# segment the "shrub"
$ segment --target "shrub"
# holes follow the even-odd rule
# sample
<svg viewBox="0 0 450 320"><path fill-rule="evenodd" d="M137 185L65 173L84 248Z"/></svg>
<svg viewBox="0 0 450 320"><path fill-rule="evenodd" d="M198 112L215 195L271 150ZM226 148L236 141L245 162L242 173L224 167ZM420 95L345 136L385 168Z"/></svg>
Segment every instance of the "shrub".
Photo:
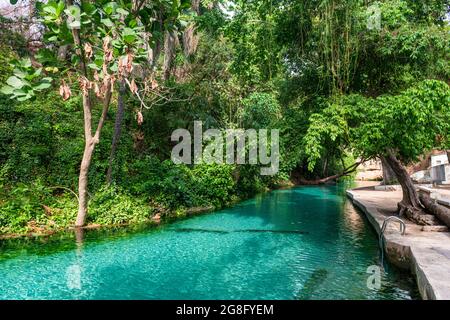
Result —
<svg viewBox="0 0 450 320"><path fill-rule="evenodd" d="M89 210L88 221L95 224L114 225L126 223L140 223L148 221L152 215L152 211L148 204L141 198L134 197L126 192L115 186L105 186L96 193L91 200Z"/></svg>
<svg viewBox="0 0 450 320"><path fill-rule="evenodd" d="M49 200L51 197L51 190L43 185L41 181L40 180L28 185L20 183L8 190L8 198L5 194L0 195L4 200L0 204L0 233L14 232L27 232L32 229L30 222L41 224L44 224L47 219L43 205L49 205Z"/></svg>
<svg viewBox="0 0 450 320"><path fill-rule="evenodd" d="M204 201L218 208L222 207L231 202L235 191L235 182L233 178L233 173L236 167L229 165L207 164L201 164L195 166L192 171L194 179L196 193L206 200Z"/></svg>

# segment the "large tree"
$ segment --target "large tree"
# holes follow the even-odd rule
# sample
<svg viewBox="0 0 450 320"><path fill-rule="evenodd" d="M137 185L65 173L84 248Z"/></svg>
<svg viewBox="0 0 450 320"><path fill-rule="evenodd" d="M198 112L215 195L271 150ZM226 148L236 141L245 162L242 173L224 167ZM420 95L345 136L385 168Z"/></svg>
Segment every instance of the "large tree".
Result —
<svg viewBox="0 0 450 320"><path fill-rule="evenodd" d="M417 160L420 156L433 149L443 149L448 148L450 141L450 88L445 82L433 80L426 80L407 90L397 95L383 95L377 98L367 98L359 95L343 96L336 100L320 113L312 115L310 119L310 128L304 138L305 151L308 156L309 168L313 169L320 157L324 148L329 148L330 143L341 146L343 152L350 153L361 159L382 158L392 169L403 190L403 197L399 205L399 213L406 216L416 222L423 224L427 223L423 216L424 210L414 186L405 166Z"/></svg>

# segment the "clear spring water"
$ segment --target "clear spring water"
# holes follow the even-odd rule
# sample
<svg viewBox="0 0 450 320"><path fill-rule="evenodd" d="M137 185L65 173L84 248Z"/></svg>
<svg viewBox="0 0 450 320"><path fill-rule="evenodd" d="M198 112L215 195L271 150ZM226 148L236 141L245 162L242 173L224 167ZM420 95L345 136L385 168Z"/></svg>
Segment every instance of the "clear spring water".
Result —
<svg viewBox="0 0 450 320"><path fill-rule="evenodd" d="M344 196L342 186L302 187L269 193L217 213L199 216L160 227L131 232L122 230L117 232L91 231L86 233L83 242L77 244L72 234L65 238L30 240L24 242L6 241L0 243L0 299L292 299L413 299L418 297L414 282L410 276L385 265L380 290L367 289L367 267L380 264L377 237L363 217Z"/></svg>

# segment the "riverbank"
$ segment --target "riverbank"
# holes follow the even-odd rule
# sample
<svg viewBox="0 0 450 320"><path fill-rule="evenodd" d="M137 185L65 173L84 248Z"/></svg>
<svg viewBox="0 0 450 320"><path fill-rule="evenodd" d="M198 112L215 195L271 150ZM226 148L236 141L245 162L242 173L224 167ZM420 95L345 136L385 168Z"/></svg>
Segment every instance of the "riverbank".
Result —
<svg viewBox="0 0 450 320"><path fill-rule="evenodd" d="M96 193L92 194L87 219L86 229L93 229L148 224L158 224L196 215L215 211L235 205L260 193L282 188L288 188L294 186L289 181L279 180L267 184L260 183L249 187L246 183L249 179L235 179L232 174L233 168L229 166L207 166L203 165L192 169L182 166L174 167L175 172L142 182L146 187L140 191L132 192L114 185L101 188ZM57 193L58 190L50 188L40 183L31 185L21 185L16 187L0 188L0 239L27 237L48 236L74 229L73 225L76 218L77 208L76 193L70 192ZM176 176L181 186L172 183ZM149 185L153 186L150 191ZM200 167L204 169L202 173Z"/></svg>
<svg viewBox="0 0 450 320"><path fill-rule="evenodd" d="M401 236L397 222L389 224L384 234L386 255L390 262L401 268L410 270L415 277L422 298L426 300L450 300L450 232L432 232L406 220L406 234ZM401 200L402 194L400 190L390 191L377 190L373 187L366 187L346 191L348 196L358 208L362 210L379 236L383 223L387 217L396 215L397 203Z"/></svg>

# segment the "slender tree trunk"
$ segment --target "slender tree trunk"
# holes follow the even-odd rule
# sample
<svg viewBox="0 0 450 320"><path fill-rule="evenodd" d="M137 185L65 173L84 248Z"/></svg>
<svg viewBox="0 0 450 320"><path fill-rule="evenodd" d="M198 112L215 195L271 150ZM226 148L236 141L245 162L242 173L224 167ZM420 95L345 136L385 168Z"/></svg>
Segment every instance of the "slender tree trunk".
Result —
<svg viewBox="0 0 450 320"><path fill-rule="evenodd" d="M313 180L306 180L302 178L299 179L300 184L305 185L320 185L328 183L328 182L336 180L344 176L349 175L347 174L339 174L331 176L325 178Z"/></svg>
<svg viewBox="0 0 450 320"><path fill-rule="evenodd" d="M92 129L91 106L89 94L84 94L83 97L84 124L85 146L82 161L80 167L78 188L79 198L78 212L75 226L80 227L84 226L85 218L87 213L88 203L88 174L92 158L93 153L95 146L92 136Z"/></svg>
<svg viewBox="0 0 450 320"><path fill-rule="evenodd" d="M84 121L85 139L85 147L83 157L80 168L79 179L79 186L78 190L79 194L79 204L77 217L75 227L83 227L85 224L88 207L89 196L88 193L88 176L89 170L92 160L92 158L95 147L100 142L100 135L106 119L112 95L112 84L110 81L103 102L103 109L94 135L92 135L92 131L91 106L89 94L84 94L83 97Z"/></svg>
<svg viewBox="0 0 450 320"><path fill-rule="evenodd" d="M328 169L328 157L325 157L323 168L322 175L325 176L327 175Z"/></svg>
<svg viewBox="0 0 450 320"><path fill-rule="evenodd" d="M340 178L348 175L356 171L359 166L360 165L366 161L364 160L361 161L356 163L344 169L342 173L341 173L324 178L315 180L306 180L302 178L299 179L300 184L307 185L320 185L328 183L328 182L336 180Z"/></svg>
<svg viewBox="0 0 450 320"><path fill-rule="evenodd" d="M88 207L89 196L88 191L88 175L94 150L100 139L100 135L106 119L109 108L112 95L112 89L113 83L110 78L106 90L103 100L103 106L102 113L98 122L96 130L94 135L92 135L92 105L89 90L87 92L83 92L83 104L84 126L85 145L82 162L80 166L79 181L79 204L75 227L83 227L85 224ZM88 79L88 72L79 29L75 28L71 29L74 43L77 48L76 53L80 59L80 70L84 77ZM66 0L66 4L69 6L73 5L73 0Z"/></svg>
<svg viewBox="0 0 450 320"><path fill-rule="evenodd" d="M57 56L59 61L65 61L67 59L67 55L69 47L68 45L63 45L59 47Z"/></svg>
<svg viewBox="0 0 450 320"><path fill-rule="evenodd" d="M192 55L196 52L198 45L199 40L199 36L196 32L195 24L191 23L186 29L183 34L183 47L185 56L188 57ZM191 0L191 9L198 15L200 15L200 0Z"/></svg>
<svg viewBox="0 0 450 320"><path fill-rule="evenodd" d="M168 80L170 76L172 68L173 61L175 56L175 50L177 43L178 40L175 33L171 31L166 31L165 33L164 46L164 55L163 76L164 80Z"/></svg>
<svg viewBox="0 0 450 320"><path fill-rule="evenodd" d="M107 183L111 185L113 178L113 165L118 144L120 140L121 133L121 129L124 113L125 107L124 98L126 91L126 86L124 81L121 81L119 89L118 100L118 109L115 122L114 134L113 136L110 156L109 159L109 164L107 174Z"/></svg>
<svg viewBox="0 0 450 320"><path fill-rule="evenodd" d="M87 143L85 147L82 162L80 167L79 180L79 184L78 188L79 192L79 201L78 212L76 222L76 227L80 227L84 226L87 213L89 196L88 193L88 175L93 153L95 145L92 141Z"/></svg>

